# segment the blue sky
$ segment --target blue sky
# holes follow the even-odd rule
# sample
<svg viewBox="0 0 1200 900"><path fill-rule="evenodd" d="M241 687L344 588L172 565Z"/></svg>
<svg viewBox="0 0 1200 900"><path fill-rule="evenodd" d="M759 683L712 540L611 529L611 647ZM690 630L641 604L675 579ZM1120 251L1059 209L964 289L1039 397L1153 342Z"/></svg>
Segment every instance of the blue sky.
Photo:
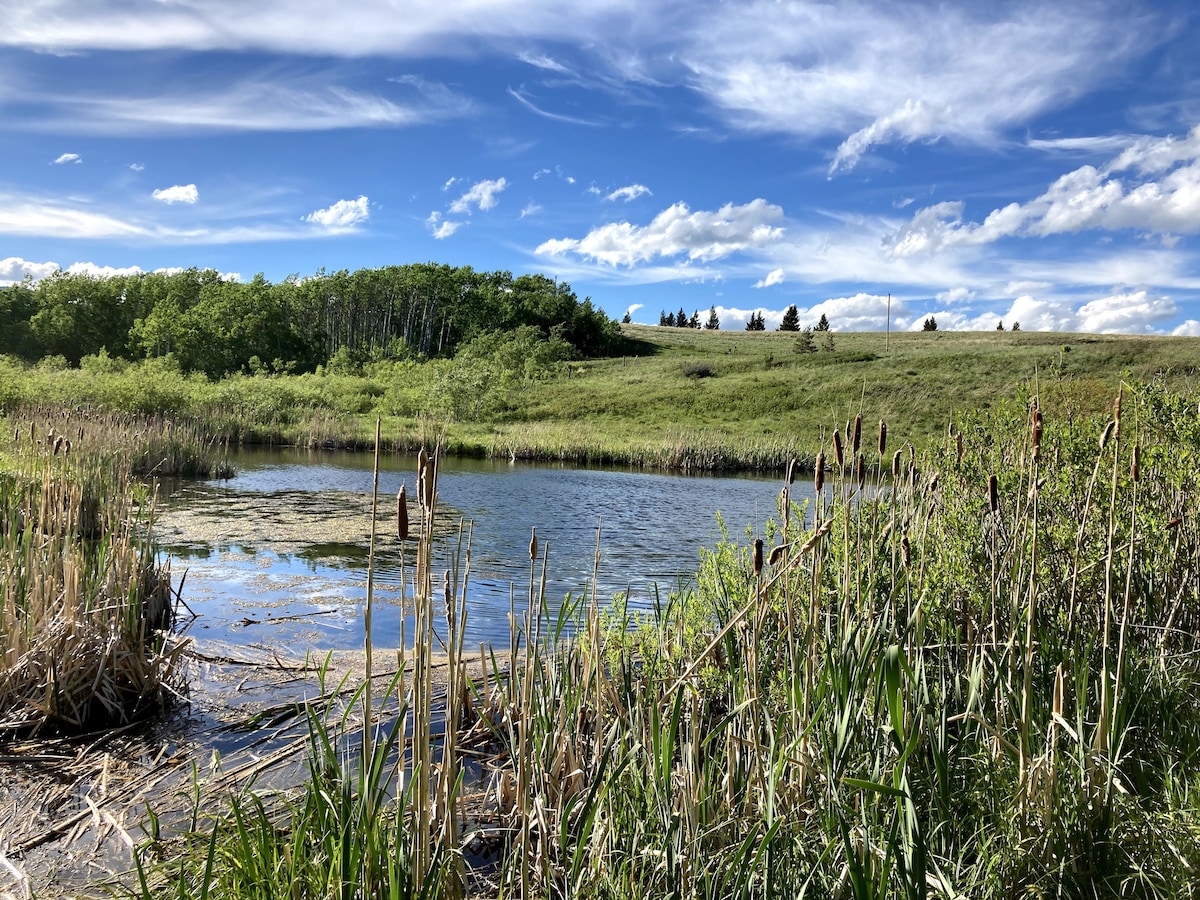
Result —
<svg viewBox="0 0 1200 900"><path fill-rule="evenodd" d="M890 293L893 329L916 328L931 314L943 328L986 329L1019 320L1022 329L1200 334L1200 28L1190 3L835 3L480 0L370 0L340 4L311 0L0 0L0 284L62 269L103 272L201 266L246 279L425 261L555 275L613 315L656 324L660 311L717 309L724 327L739 328L758 309L772 328L790 303L810 322L825 314L837 330L883 330Z"/></svg>

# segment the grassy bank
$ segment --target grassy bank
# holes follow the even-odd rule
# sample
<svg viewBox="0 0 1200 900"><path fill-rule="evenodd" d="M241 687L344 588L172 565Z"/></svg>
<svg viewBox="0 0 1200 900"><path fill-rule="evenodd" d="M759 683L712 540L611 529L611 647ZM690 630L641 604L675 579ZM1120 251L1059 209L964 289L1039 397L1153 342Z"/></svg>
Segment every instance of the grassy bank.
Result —
<svg viewBox="0 0 1200 900"><path fill-rule="evenodd" d="M79 370L48 363L33 368L0 362L0 409L34 402L176 417L232 443L286 443L313 446L369 446L374 418L383 417L389 447L411 450L440 438L450 453L686 469L754 468L780 471L792 457L811 465L823 429L863 410L886 409L896 430L924 448L943 433L949 417L960 410L989 409L1002 400L1036 389L1046 411L1062 417L1095 413L1122 381L1159 382L1183 390L1198 383L1197 338L1007 332L834 333L816 338L813 352L797 352L795 334L730 332L625 326L628 354L620 358L552 363L525 371L503 354L424 362L391 362L297 376L234 376L214 383L198 375L184 376L162 360L133 365L101 357L85 358Z"/></svg>
<svg viewBox="0 0 1200 900"><path fill-rule="evenodd" d="M640 618L586 594L565 616L577 615L577 638L544 615L545 555L529 548L529 615L515 618L510 667L495 664L487 681L470 683L460 674L469 556L440 578L429 570L429 544L418 540L411 571L419 624L407 672L390 691L400 718L372 728L372 700L362 696L363 728L315 717L312 780L272 808L250 791L202 814L189 834L144 845L143 894L222 897L365 896L728 897L1192 897L1200 854L1200 667L1200 556L1197 398L1151 389L1107 396L1100 416L1053 415L1046 399L961 414L927 451L914 454L889 416L887 434L839 411L824 440L815 503L805 509L781 493L780 516L765 545L729 541L706 555L695 583ZM451 679L444 701L445 735L430 731L435 609L446 610ZM428 469L417 492L424 534L437 505ZM468 763L490 773L487 790L469 796L462 774ZM482 846L495 862L480 870L466 865Z"/></svg>

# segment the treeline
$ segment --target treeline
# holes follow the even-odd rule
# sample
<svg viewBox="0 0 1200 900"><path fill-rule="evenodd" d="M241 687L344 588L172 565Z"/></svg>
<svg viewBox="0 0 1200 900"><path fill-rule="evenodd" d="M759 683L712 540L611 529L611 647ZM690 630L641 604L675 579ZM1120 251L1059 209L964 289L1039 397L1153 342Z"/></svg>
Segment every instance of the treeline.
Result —
<svg viewBox="0 0 1200 900"><path fill-rule="evenodd" d="M515 277L507 271L479 272L469 268L427 263L328 273L270 283L261 274L246 283L224 279L212 269L106 277L59 272L36 283L28 281L0 289L0 353L30 360L61 356L71 367L96 354L129 360L172 357L184 372L201 372L214 379L235 372L308 372L334 361L340 364L453 356L460 346L489 333L533 327L547 340L568 344L574 356L593 357L619 352L621 338L618 324L586 299L580 301L568 285L538 274Z"/></svg>

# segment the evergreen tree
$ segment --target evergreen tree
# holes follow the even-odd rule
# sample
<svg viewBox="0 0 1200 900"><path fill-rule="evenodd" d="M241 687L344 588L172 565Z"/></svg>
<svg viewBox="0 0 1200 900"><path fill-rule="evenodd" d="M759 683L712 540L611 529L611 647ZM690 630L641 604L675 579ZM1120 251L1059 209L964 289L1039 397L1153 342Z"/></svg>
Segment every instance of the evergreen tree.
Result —
<svg viewBox="0 0 1200 900"><path fill-rule="evenodd" d="M818 332L830 332L830 325L826 315L822 314L814 330Z"/></svg>
<svg viewBox="0 0 1200 900"><path fill-rule="evenodd" d="M794 351L800 353L809 353L814 352L816 348L811 327L805 326L803 330L800 330L793 347Z"/></svg>
<svg viewBox="0 0 1200 900"><path fill-rule="evenodd" d="M832 331L826 330L822 332L821 349L824 351L832 352L835 348L835 341Z"/></svg>
<svg viewBox="0 0 1200 900"><path fill-rule="evenodd" d="M684 328L689 327L689 317L681 306L677 314L675 323L677 327Z"/></svg>
<svg viewBox="0 0 1200 900"><path fill-rule="evenodd" d="M792 332L799 331L799 319L797 306L793 304L788 307L783 316L778 331L788 331Z"/></svg>
<svg viewBox="0 0 1200 900"><path fill-rule="evenodd" d="M934 316L931 315L924 321L922 330L929 332L936 331L938 327Z"/></svg>
<svg viewBox="0 0 1200 900"><path fill-rule="evenodd" d="M662 328L668 326L668 317L666 313L660 310L660 319L659 324Z"/></svg>
<svg viewBox="0 0 1200 900"><path fill-rule="evenodd" d="M675 327L677 323L675 313L670 313L666 316L664 324L668 327Z"/></svg>
<svg viewBox="0 0 1200 900"><path fill-rule="evenodd" d="M763 315L756 311L751 313L751 317L746 326L746 331L765 331L765 321Z"/></svg>
<svg viewBox="0 0 1200 900"><path fill-rule="evenodd" d="M1020 331L1019 321L1014 321L1011 328L1011 331L1016 332Z"/></svg>
<svg viewBox="0 0 1200 900"><path fill-rule="evenodd" d="M1000 320L996 328L997 331L1004 331L1004 327L1003 322L1004 321Z"/></svg>
<svg viewBox="0 0 1200 900"><path fill-rule="evenodd" d="M694 329L699 329L701 326L698 309L692 315L688 322L688 327Z"/></svg>
<svg viewBox="0 0 1200 900"><path fill-rule="evenodd" d="M709 330L715 330L719 329L720 322L714 305L710 309L709 317L704 327Z"/></svg>
<svg viewBox="0 0 1200 900"><path fill-rule="evenodd" d="M622 320L622 324L631 324L631 316L629 312L626 312Z"/></svg>

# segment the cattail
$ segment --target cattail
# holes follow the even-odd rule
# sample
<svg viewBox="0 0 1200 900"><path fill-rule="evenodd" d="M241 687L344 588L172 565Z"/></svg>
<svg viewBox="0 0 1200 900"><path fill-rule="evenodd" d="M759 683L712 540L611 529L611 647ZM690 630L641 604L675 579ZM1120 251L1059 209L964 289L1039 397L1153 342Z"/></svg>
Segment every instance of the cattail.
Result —
<svg viewBox="0 0 1200 900"><path fill-rule="evenodd" d="M956 443L957 463L961 466L964 454L964 441L962 433L958 432L956 435Z"/></svg>
<svg viewBox="0 0 1200 900"><path fill-rule="evenodd" d="M84 430L82 425L78 427L78 432L77 436L79 441L83 441Z"/></svg>
<svg viewBox="0 0 1200 900"><path fill-rule="evenodd" d="M406 491L406 487L402 483L397 496L397 531L399 540L402 542L407 540L409 536L409 522Z"/></svg>
<svg viewBox="0 0 1200 900"><path fill-rule="evenodd" d="M1114 438L1119 438L1120 434L1121 402L1121 394L1119 392L1114 401L1113 408Z"/></svg>
<svg viewBox="0 0 1200 900"><path fill-rule="evenodd" d="M887 429L886 422L880 418L878 432L878 452L881 458L885 455L886 449Z"/></svg>
<svg viewBox="0 0 1200 900"><path fill-rule="evenodd" d="M906 532L901 539L901 547L903 563L907 568L911 563L911 547L908 535Z"/></svg>
<svg viewBox="0 0 1200 900"><path fill-rule="evenodd" d="M1131 480L1136 483L1140 480L1140 445L1135 443L1132 454L1131 469Z"/></svg>
<svg viewBox="0 0 1200 900"><path fill-rule="evenodd" d="M892 476L894 482L898 480L900 472L902 454L902 450L896 450L893 456L892 465Z"/></svg>
<svg viewBox="0 0 1200 900"><path fill-rule="evenodd" d="M782 544L773 548L768 561L769 565L773 567L777 566L783 559L788 547L788 544Z"/></svg>
<svg viewBox="0 0 1200 900"><path fill-rule="evenodd" d="M531 562L536 560L538 548L538 541L536 535L536 529L535 527L531 529L531 539L529 545L529 557Z"/></svg>
<svg viewBox="0 0 1200 900"><path fill-rule="evenodd" d="M794 483L797 464L797 462L794 458L789 460L786 472L786 484L790 485Z"/></svg>
<svg viewBox="0 0 1200 900"><path fill-rule="evenodd" d="M835 456L835 461L840 472L844 467L844 457L841 437L839 432L835 430L833 436L833 440Z"/></svg>
<svg viewBox="0 0 1200 900"><path fill-rule="evenodd" d="M988 489L989 509L993 515L997 515L999 511L998 480L996 474L990 474L988 480Z"/></svg>
<svg viewBox="0 0 1200 900"><path fill-rule="evenodd" d="M455 612L452 592L450 570L444 571L443 586L445 612L448 628L452 632L454 627L455 617Z"/></svg>
<svg viewBox="0 0 1200 900"><path fill-rule="evenodd" d="M60 435L55 438L52 451L52 455L58 455L63 446L64 442L64 438Z"/></svg>
<svg viewBox="0 0 1200 900"><path fill-rule="evenodd" d="M862 414L857 414L854 421L852 444L852 453L857 454L861 448L862 426Z"/></svg>
<svg viewBox="0 0 1200 900"><path fill-rule="evenodd" d="M857 458L857 484L860 491L864 488L865 484L866 470L865 457L860 453Z"/></svg>
<svg viewBox="0 0 1200 900"><path fill-rule="evenodd" d="M756 576L760 575L763 567L763 549L764 543L761 538L756 538L754 542L753 553L753 571Z"/></svg>
<svg viewBox="0 0 1200 900"><path fill-rule="evenodd" d="M823 450L818 452L814 464L815 469L814 474L814 492L819 495L824 487L825 461Z"/></svg>
<svg viewBox="0 0 1200 900"><path fill-rule="evenodd" d="M1032 458L1035 463L1040 459L1041 453L1040 448L1043 428L1042 421L1042 415L1035 401L1032 410L1031 441L1032 451Z"/></svg>
<svg viewBox="0 0 1200 900"><path fill-rule="evenodd" d="M1100 440L1100 449L1103 450L1106 446L1109 440L1113 435L1115 430L1116 424L1115 420L1110 420L1106 425L1102 432Z"/></svg>

